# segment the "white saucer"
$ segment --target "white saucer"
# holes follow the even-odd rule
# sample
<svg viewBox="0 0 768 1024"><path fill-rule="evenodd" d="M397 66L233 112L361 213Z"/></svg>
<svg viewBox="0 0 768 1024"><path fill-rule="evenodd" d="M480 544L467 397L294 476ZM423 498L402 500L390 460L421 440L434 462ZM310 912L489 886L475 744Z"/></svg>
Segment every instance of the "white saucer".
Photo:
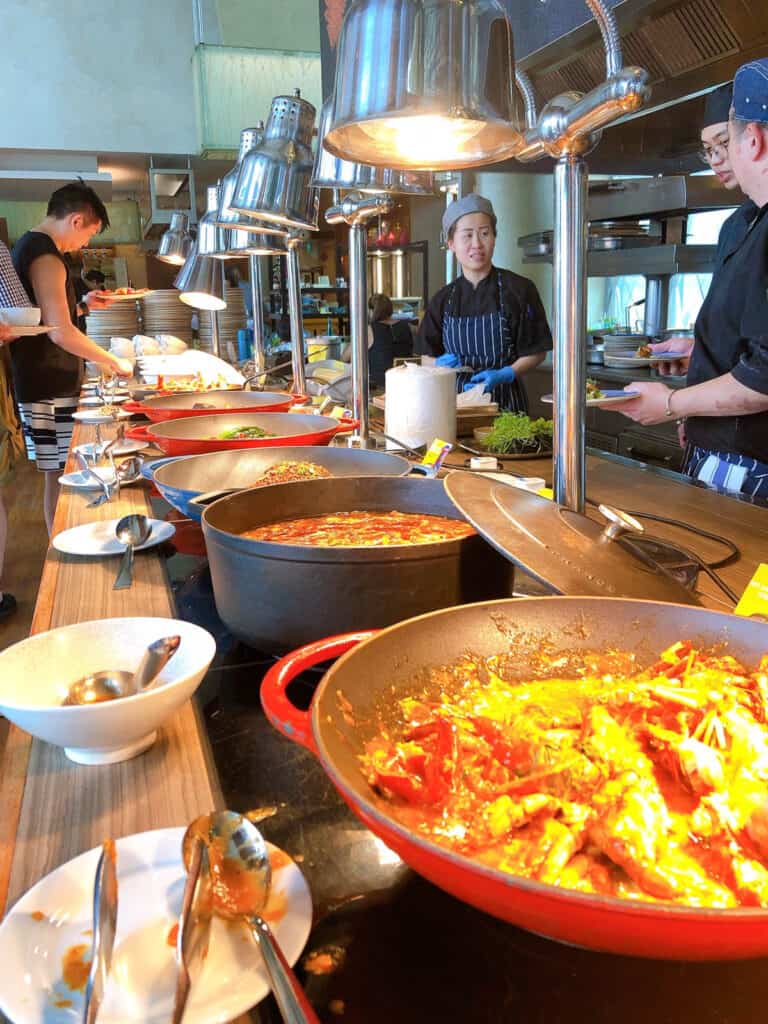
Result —
<svg viewBox="0 0 768 1024"><path fill-rule="evenodd" d="M101 489L91 476L82 471L78 471L70 473L64 474L58 478L58 483L62 485L79 489L100 491ZM111 467L90 467L92 472L111 486L115 481L115 477Z"/></svg>
<svg viewBox="0 0 768 1024"><path fill-rule="evenodd" d="M639 392L634 391L628 392L613 390L608 390L603 398L594 398L586 399L585 403L587 407L600 407L621 404L629 401L639 396ZM553 395L550 394L542 396L541 401L546 404L553 404Z"/></svg>
<svg viewBox="0 0 768 1024"><path fill-rule="evenodd" d="M150 447L148 442L126 438L123 442L118 442L111 450L115 458L126 455L136 453ZM97 448L96 444L88 442L77 446L77 450L82 451L92 461ZM100 449L97 456L100 457Z"/></svg>
<svg viewBox="0 0 768 1024"><path fill-rule="evenodd" d="M99 1024L166 1024L171 1019L177 971L174 951L166 939L180 912L185 875L181 859L182 828L170 828L123 837L116 841L119 900L116 938L111 969L98 1019ZM62 978L62 957L74 946L91 942L93 881L101 847L84 853L51 872L21 897L0 926L0 1010L16 1024L80 1024L84 993L66 988ZM268 994L269 986L258 948L242 926L213 919L208 954L184 1012L184 1024L223 1024L239 1017ZM311 929L312 899L301 870L291 861L274 870L270 905L286 909L271 925L289 964L296 963Z"/></svg>
<svg viewBox="0 0 768 1024"><path fill-rule="evenodd" d="M104 404L104 400L96 395L87 395L80 398L80 404L83 406L100 406ZM122 395L116 394L109 400L114 404L120 404L128 400L128 395Z"/></svg>
<svg viewBox="0 0 768 1024"><path fill-rule="evenodd" d="M61 553L90 556L100 556L121 555L125 550L125 546L114 536L118 518L104 521L89 523L63 531L53 538L53 546ZM151 531L149 538L145 543L135 548L137 552L164 542L175 534L175 526L162 520L150 519Z"/></svg>
<svg viewBox="0 0 768 1024"><path fill-rule="evenodd" d="M89 424L101 424L113 422L118 419L125 419L130 417L130 413L120 410L115 415L107 415L94 410L86 410L82 411L77 411L73 414L73 418L78 421Z"/></svg>

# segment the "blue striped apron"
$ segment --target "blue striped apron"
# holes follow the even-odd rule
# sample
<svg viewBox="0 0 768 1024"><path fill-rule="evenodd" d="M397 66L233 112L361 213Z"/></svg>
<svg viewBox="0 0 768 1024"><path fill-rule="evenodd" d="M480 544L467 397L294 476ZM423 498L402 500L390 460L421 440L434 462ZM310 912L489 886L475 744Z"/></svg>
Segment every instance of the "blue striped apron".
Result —
<svg viewBox="0 0 768 1024"><path fill-rule="evenodd" d="M459 358L461 366L469 366L476 372L488 369L500 369L515 362L518 357L517 341L508 318L503 309L500 274L496 271L499 310L492 314L462 317L453 315L456 290L456 283L452 286L443 320L443 345L446 352L454 354ZM491 398L498 403L501 409L519 412L527 412L527 398L523 384L518 378L510 384L503 384L493 389ZM457 390L461 391L473 374L467 373L457 373Z"/></svg>
<svg viewBox="0 0 768 1024"><path fill-rule="evenodd" d="M686 451L683 472L715 489L727 494L738 494L743 498L768 500L768 464L748 456L727 452L718 452L691 444Z"/></svg>

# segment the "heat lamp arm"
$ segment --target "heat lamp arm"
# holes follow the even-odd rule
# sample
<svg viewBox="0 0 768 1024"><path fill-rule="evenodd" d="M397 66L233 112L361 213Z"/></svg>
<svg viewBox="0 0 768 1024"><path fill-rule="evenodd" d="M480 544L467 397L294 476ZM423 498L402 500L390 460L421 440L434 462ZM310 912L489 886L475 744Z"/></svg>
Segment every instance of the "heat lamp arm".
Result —
<svg viewBox="0 0 768 1024"><path fill-rule="evenodd" d="M602 0L584 0L594 16L600 29L606 53L606 77L610 79L621 71L623 64L623 58L619 31L615 17L611 11L607 8Z"/></svg>
<svg viewBox="0 0 768 1024"><path fill-rule="evenodd" d="M517 87L522 97L524 102L526 129L531 130L535 129L537 121L536 99L533 85L530 78L526 72L516 66L515 71L515 76Z"/></svg>

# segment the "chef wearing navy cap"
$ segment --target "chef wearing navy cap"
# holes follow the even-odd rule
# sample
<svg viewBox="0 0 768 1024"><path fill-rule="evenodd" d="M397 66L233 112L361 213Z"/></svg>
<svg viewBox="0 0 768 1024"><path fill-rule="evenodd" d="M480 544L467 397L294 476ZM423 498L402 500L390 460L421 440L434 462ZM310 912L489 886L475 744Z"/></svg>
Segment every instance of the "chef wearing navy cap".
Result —
<svg viewBox="0 0 768 1024"><path fill-rule="evenodd" d="M628 388L639 391L641 396L622 406L621 411L643 424L659 423L670 417L685 417L688 443L685 472L707 484L733 494L768 500L768 58L742 65L735 78L728 134L728 153L731 167L742 190L754 203L754 213L740 242L723 257L696 322L695 343L691 355L686 388L674 392L660 383L632 383Z"/></svg>
<svg viewBox="0 0 768 1024"><path fill-rule="evenodd" d="M465 390L480 384L504 410L527 412L527 401L521 377L541 363L552 346L552 337L538 292L533 282L508 270L494 267L492 261L496 238L497 220L490 200L476 194L470 194L451 204L443 214L442 229L449 249L453 251L462 270L461 276L435 294L430 302L419 330L418 339L421 352L438 356L436 364L452 368L469 368L457 373L457 388Z"/></svg>

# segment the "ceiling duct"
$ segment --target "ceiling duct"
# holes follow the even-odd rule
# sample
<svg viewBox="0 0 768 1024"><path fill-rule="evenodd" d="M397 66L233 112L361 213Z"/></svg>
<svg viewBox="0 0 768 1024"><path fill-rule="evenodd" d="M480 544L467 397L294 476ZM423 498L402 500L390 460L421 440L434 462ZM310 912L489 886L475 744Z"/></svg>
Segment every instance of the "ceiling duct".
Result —
<svg viewBox="0 0 768 1024"><path fill-rule="evenodd" d="M768 5L762 0L687 0L675 3L665 0L649 3L638 0L627 0L615 9L621 28L621 41L626 63L648 69L653 90L652 106L680 101L714 85L730 79L740 64L764 53L768 39ZM585 29L581 28L551 42L519 62L532 79L538 101L541 105L560 93L571 90L587 92L599 84L604 75L604 51L599 39L578 45Z"/></svg>
<svg viewBox="0 0 768 1024"><path fill-rule="evenodd" d="M150 164L147 172L149 183L148 194L141 208L142 230L144 238L148 240L158 240L170 225L172 216L176 213L182 213L187 216L189 224L197 223L197 212L195 198L195 172L188 157L186 166L166 167L155 166L154 159L150 157Z"/></svg>

